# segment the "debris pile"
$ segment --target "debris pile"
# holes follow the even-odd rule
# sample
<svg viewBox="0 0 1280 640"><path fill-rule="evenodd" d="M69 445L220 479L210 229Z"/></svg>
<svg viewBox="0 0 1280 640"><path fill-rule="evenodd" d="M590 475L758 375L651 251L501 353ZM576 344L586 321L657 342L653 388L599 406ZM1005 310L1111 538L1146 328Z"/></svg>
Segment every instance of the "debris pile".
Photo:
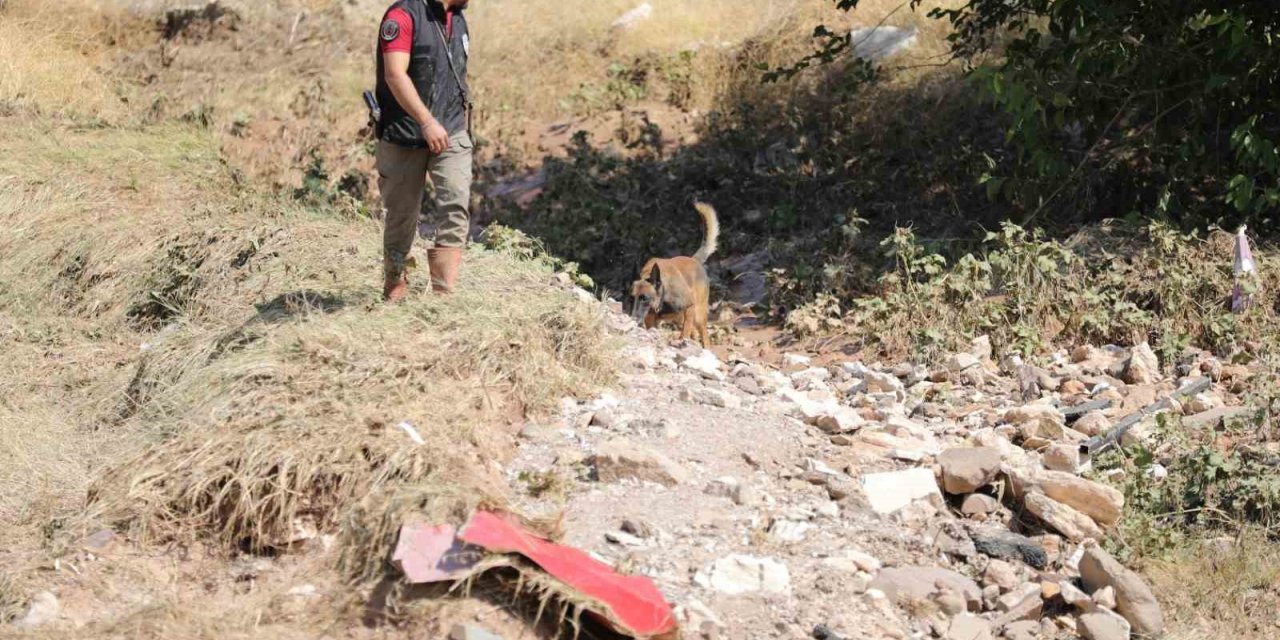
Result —
<svg viewBox="0 0 1280 640"><path fill-rule="evenodd" d="M1125 499L1112 478L1094 472L1093 457L1104 450L1149 438L1159 413L1179 414L1189 426L1245 413L1232 382L1250 375L1246 367L1228 366L1207 353L1193 353L1176 363L1161 363L1149 345L1085 347L1054 354L1042 368L1011 357L997 364L986 338L934 366L830 361L819 365L805 355L789 354L770 365L730 356L727 362L702 348L669 348L633 328L638 340L626 351L636 381L644 381L643 399L609 397L607 422L593 419L606 408L597 403L568 403L553 436L530 451L556 451L549 464L579 476L585 493L568 501L596 507L623 500L702 510L706 501L730 515L714 532L699 531L684 510L626 543L605 531L602 555L635 561L673 598L686 632L718 637L746 632L736 601L755 598L814 638L935 637L948 639L1074 637L1108 640L1159 635L1165 626L1160 605L1143 579L1110 556L1101 544L1124 516ZM704 420L714 420L728 449L749 448L747 425L761 420L789 426L784 446L763 445L766 453L723 454L693 445ZM809 606L810 590L855 597L847 608ZM888 541L873 555L848 544L866 539ZM666 387L672 411L655 409L653 400ZM744 460L748 473L708 477ZM855 616L889 621L858 630ZM642 439L656 450L635 449Z"/></svg>

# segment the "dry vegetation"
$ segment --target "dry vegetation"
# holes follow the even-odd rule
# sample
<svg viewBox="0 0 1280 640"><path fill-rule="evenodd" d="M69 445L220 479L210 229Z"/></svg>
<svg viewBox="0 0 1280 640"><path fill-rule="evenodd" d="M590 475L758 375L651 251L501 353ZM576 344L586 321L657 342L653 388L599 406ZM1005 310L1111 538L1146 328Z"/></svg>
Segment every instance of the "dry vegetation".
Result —
<svg viewBox="0 0 1280 640"><path fill-rule="evenodd" d="M210 559L284 549L300 528L339 534L334 557L352 577L379 577L386 547L404 510L441 514L485 502L501 504L505 488L493 464L509 453L512 431L526 413L545 412L562 395L586 392L611 376L613 352L593 308L553 285L546 263L476 246L469 255L464 291L448 300L419 293L414 303L388 310L377 303L381 242L377 222L334 216L336 210L265 190L226 165L218 132L195 120L136 109L135 89L114 76L130 68L130 48L89 44L106 31L90 27L41 48L4 56L0 150L0 526L8 535L0 559L0 614L6 620L19 612L57 558L68 558L82 535L110 525L146 550L156 543L209 544ZM221 605L244 610L234 617L203 610L192 594L168 593L167 579L123 558L107 583L127 596L96 593L114 606L91 614L84 634L227 637L262 630L265 601ZM12 2L0 14L5 44L36 41L54 18L36 3ZM123 12L104 17L102 24L149 24L154 14ZM417 447L399 424L410 421L427 443ZM76 588L64 585L61 595L74 605ZM286 616L271 623L299 630Z"/></svg>
<svg viewBox="0 0 1280 640"><path fill-rule="evenodd" d="M0 11L0 526L10 534L0 552L0 622L19 612L54 560L91 527L113 524L136 542L211 540L213 556L277 549L300 522L339 533L339 563L346 576L369 579L379 575L389 534L407 510L442 512L503 498L491 464L509 447L509 419L548 408L558 396L589 390L611 372L610 349L591 310L549 285L550 268L497 251L472 250L463 294L447 300L427 297L390 311L375 304L380 245L376 222L342 215L368 195L363 186L338 187L344 173L366 177L369 163L359 92L368 85L379 1L224 2L234 14L162 37L165 10L187 3L9 0ZM850 17L823 0L653 1L654 18L625 33L609 27L634 1L476 0L471 16L475 37L475 82L487 159L503 154L516 165L533 161L531 141L551 123L620 107L608 84L620 69L654 73L649 93L620 96L620 106L660 102L683 90L678 110L701 114L753 105L733 126L766 131L780 121L804 120L792 85L760 87L755 63L782 64L806 49L813 24L872 25L892 14L894 24L920 26L920 43L876 100L888 114L925 102L949 109L952 85L922 67L944 50L941 27L886 1L866 2ZM1263 613L1231 609L1235 590L1275 580L1277 561L1264 541L1229 559L1207 558L1181 546L1174 561L1150 565L1173 603L1212 602L1215 617L1254 619ZM261 602L232 615L201 609L201 600L165 596L89 622L93 635L225 637L296 628L288 616L261 621ZM929 293L867 316L899 329L898 349L915 338L904 330L958 295L956 323L978 328L982 318L967 276L943 273L917 277ZM879 125L869 102L820 114L863 124L862 149L915 139ZM796 185L766 174L747 187L730 182L715 187L751 200L756 186L803 199ZM1040 344L1039 326L1001 325L1011 343ZM1204 291L1230 280L1219 268L1192 283ZM649 173L629 176L657 208ZM407 419L428 442L416 448L398 425ZM719 148L690 157L712 174ZM64 29L68 3L92 17ZM1051 277L1087 272L1073 262L1053 265ZM168 584L140 570L114 580ZM834 80L824 77L803 88L821 98ZM292 196L305 175L319 180L303 199ZM640 213L605 199L604 205L636 218ZM1114 333L1150 326L1142 317ZM749 248L758 235L728 239ZM1030 290L1026 300L1043 304L1049 298ZM1055 314L1037 306L1036 322Z"/></svg>

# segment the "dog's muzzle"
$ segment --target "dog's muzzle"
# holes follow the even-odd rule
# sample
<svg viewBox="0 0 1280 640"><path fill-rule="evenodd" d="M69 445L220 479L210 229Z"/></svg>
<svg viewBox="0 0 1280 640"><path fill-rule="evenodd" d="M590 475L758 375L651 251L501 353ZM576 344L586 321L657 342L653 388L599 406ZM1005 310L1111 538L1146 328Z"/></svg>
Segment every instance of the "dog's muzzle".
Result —
<svg viewBox="0 0 1280 640"><path fill-rule="evenodd" d="M631 317L638 324L642 324L649 309L649 304L640 300L635 300L633 303Z"/></svg>

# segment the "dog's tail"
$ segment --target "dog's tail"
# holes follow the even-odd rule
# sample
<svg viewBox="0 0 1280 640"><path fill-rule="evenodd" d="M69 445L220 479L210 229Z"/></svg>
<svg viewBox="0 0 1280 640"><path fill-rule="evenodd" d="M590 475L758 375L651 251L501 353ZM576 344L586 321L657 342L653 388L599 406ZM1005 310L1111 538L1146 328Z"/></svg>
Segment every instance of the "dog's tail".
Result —
<svg viewBox="0 0 1280 640"><path fill-rule="evenodd" d="M704 241L702 246L693 257L698 263L705 263L708 258L715 253L718 247L718 239L720 228L717 213L711 205L701 202L696 202L695 208L703 220L704 228Z"/></svg>

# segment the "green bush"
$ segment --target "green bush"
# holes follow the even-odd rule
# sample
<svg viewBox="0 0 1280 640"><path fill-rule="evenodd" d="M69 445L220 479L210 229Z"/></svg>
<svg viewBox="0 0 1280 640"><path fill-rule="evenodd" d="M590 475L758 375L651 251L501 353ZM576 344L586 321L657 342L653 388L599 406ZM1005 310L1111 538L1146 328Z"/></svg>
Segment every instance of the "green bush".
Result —
<svg viewBox="0 0 1280 640"><path fill-rule="evenodd" d="M1269 3L1136 0L969 0L958 7L932 9L930 16L951 23L951 51L1003 116L1006 138L1016 153L990 167L983 180L990 196L1015 203L1032 218L1076 221L1131 215L1169 219L1196 225L1276 224L1280 201L1280 49L1275 44L1280 15ZM851 37L820 28L821 49L792 67L768 73L766 79L789 76L813 64L831 62L849 55ZM835 0L840 9L855 10L859 0ZM865 69L859 75L867 82L878 75Z"/></svg>

